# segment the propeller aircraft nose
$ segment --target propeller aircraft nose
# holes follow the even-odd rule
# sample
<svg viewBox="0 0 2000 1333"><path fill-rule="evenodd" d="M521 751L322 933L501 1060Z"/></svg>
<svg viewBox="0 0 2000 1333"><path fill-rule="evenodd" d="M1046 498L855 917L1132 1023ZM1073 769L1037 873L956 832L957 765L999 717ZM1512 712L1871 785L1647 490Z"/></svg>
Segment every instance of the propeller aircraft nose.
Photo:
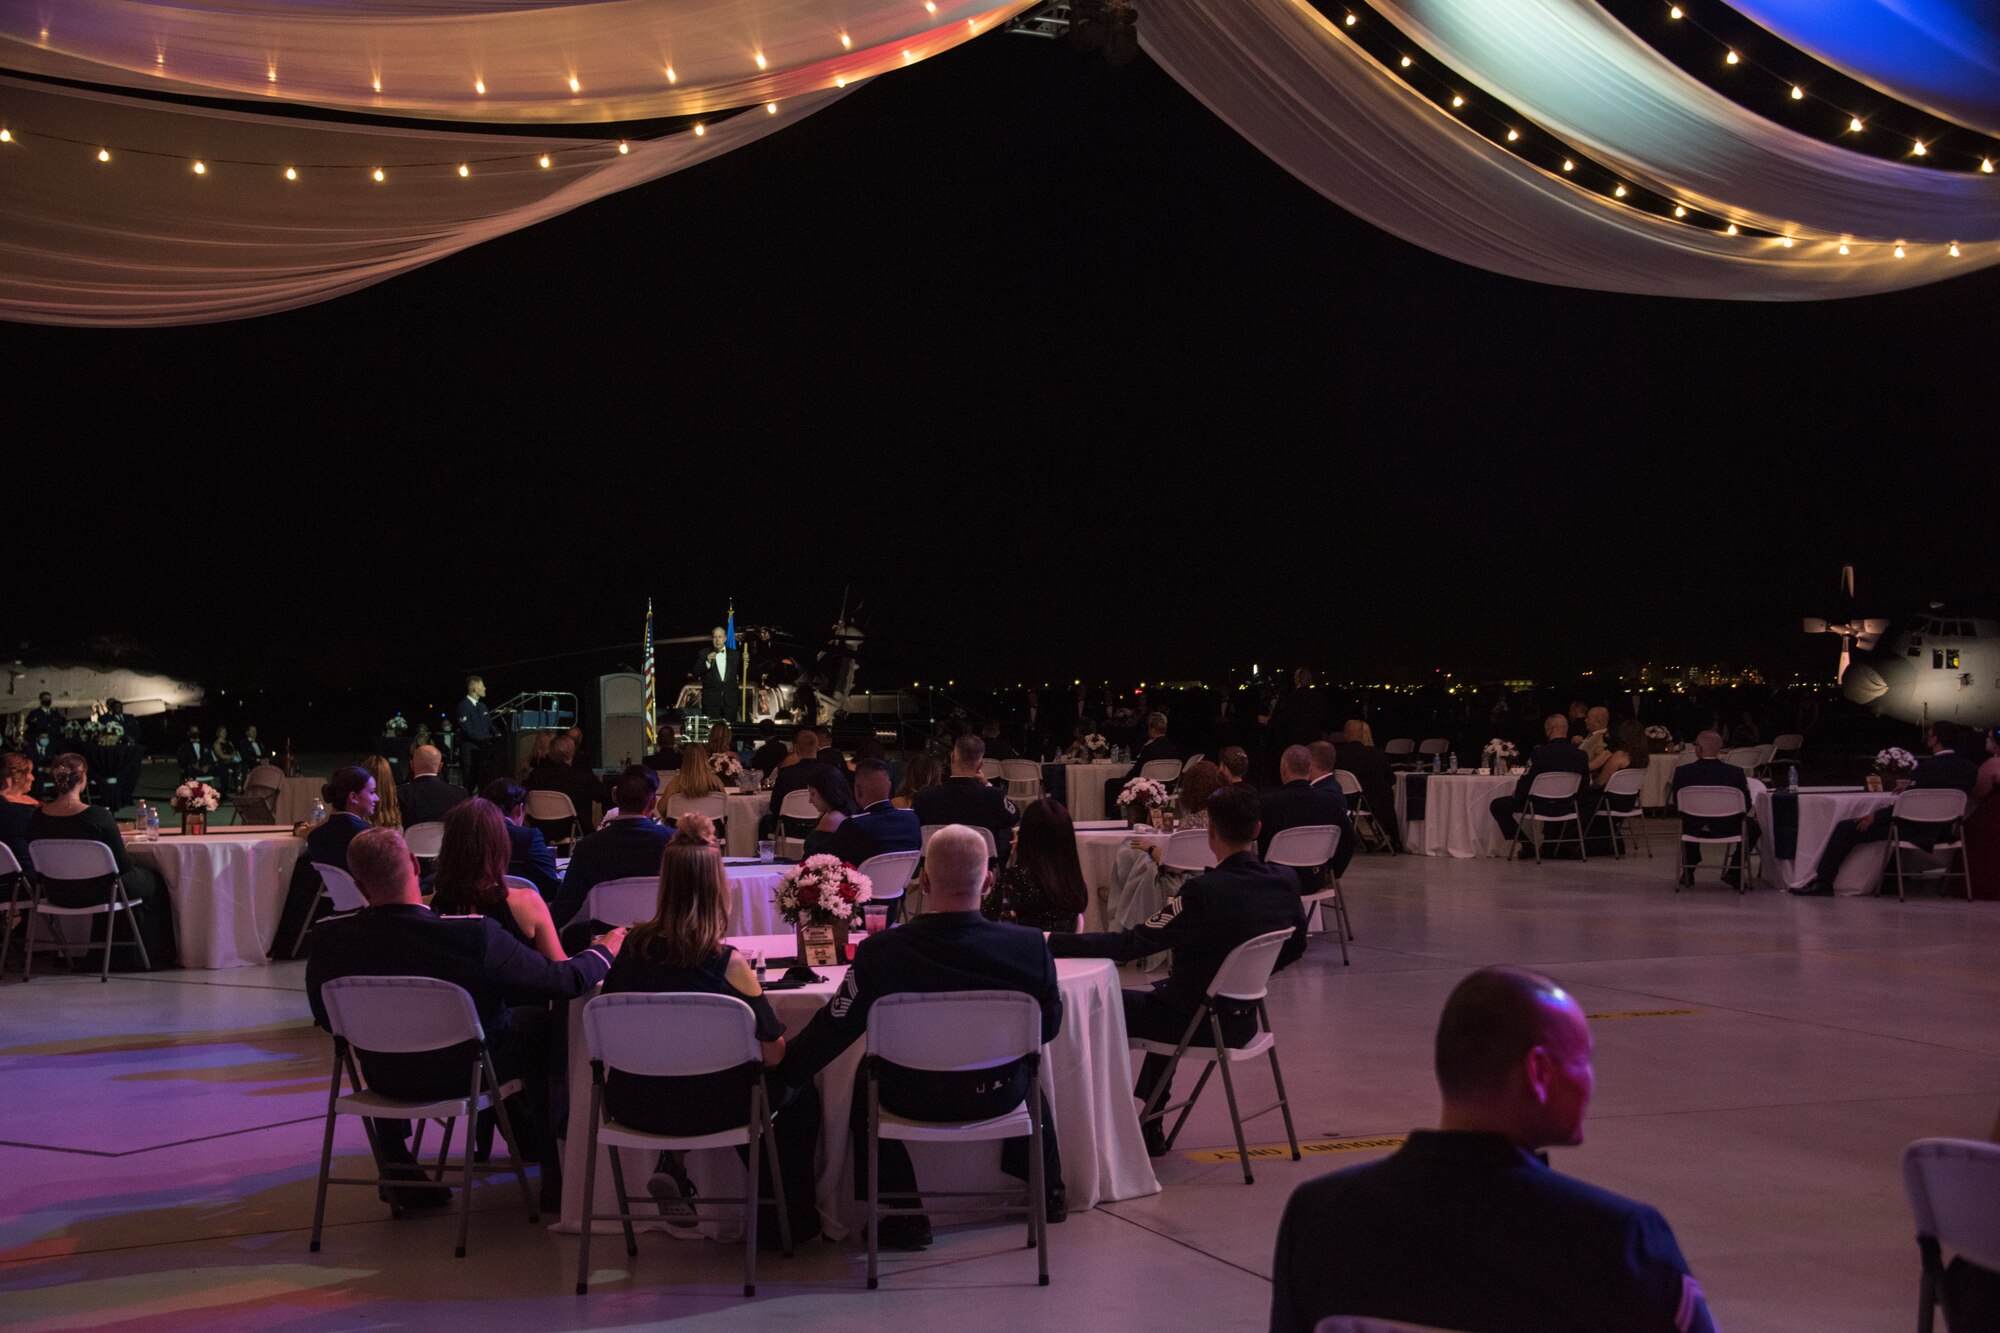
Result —
<svg viewBox="0 0 2000 1333"><path fill-rule="evenodd" d="M1854 703L1866 705L1874 703L1888 692L1888 683L1881 671L1871 664L1860 661L1853 661L1841 678L1841 687L1845 696Z"/></svg>

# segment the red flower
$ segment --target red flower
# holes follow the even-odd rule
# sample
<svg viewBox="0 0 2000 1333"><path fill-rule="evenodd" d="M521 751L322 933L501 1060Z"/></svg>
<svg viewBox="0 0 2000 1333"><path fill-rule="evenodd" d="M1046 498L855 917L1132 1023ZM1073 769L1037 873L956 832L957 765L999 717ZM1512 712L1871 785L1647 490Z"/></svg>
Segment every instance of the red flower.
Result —
<svg viewBox="0 0 2000 1333"><path fill-rule="evenodd" d="M798 892L798 897L801 904L807 907L816 907L819 903L821 894L819 888L814 885L802 885Z"/></svg>
<svg viewBox="0 0 2000 1333"><path fill-rule="evenodd" d="M858 898L858 889L852 883L844 883L840 889L840 896L851 903Z"/></svg>

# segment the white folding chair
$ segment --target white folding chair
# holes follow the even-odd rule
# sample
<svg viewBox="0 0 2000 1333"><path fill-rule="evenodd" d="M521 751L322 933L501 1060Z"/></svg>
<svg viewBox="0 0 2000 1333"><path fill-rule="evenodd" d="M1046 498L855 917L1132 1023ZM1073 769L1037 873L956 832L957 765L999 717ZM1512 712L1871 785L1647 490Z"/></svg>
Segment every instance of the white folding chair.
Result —
<svg viewBox="0 0 2000 1333"><path fill-rule="evenodd" d="M636 876L602 881L592 887L587 894L581 910L581 919L603 922L614 926L635 924L651 920L657 914L660 884L657 876Z"/></svg>
<svg viewBox="0 0 2000 1333"><path fill-rule="evenodd" d="M1720 756L1724 762L1753 774L1765 762L1766 752L1763 746L1736 747L1725 751Z"/></svg>
<svg viewBox="0 0 2000 1333"><path fill-rule="evenodd" d="M869 1009L862 1071L867 1121L865 1176L868 1226L867 1288L877 1289L880 1224L883 1217L942 1212L1003 1212L1028 1216L1028 1245L1038 1251L1038 1284L1048 1285L1043 1137L1042 1098L1038 1080L1042 1046L1040 1005L1034 997L1017 991L981 990L952 992L904 992L881 996ZM880 1140L953 1144L1023 1137L1029 1137L1027 1197L1022 1203L1000 1202L1017 1198L1019 1191L925 1191L925 1199L982 1200L985 1206L883 1206L879 1186ZM920 1072L966 1072L1018 1064L1026 1065L1028 1092L1020 1104L1002 1113L979 1121L921 1121L898 1115L880 1105L880 1067L885 1063Z"/></svg>
<svg viewBox="0 0 2000 1333"><path fill-rule="evenodd" d="M296 958L307 934L313 926L319 903L322 899L330 901L334 914L356 911L366 906L366 901L348 871L340 867L314 861L313 866L321 881L321 886L303 920L289 956Z"/></svg>
<svg viewBox="0 0 2000 1333"><path fill-rule="evenodd" d="M871 881L872 901L893 904L902 899L915 873L922 854L919 850L884 853L868 858L856 869Z"/></svg>
<svg viewBox="0 0 2000 1333"><path fill-rule="evenodd" d="M1335 775L1338 786L1352 813L1357 833L1370 850L1386 849L1395 855L1395 845L1381 820L1372 809L1357 776L1349 770L1335 769Z"/></svg>
<svg viewBox="0 0 2000 1333"><path fill-rule="evenodd" d="M242 789L232 801L238 824L250 823L273 824L277 822L276 803L282 789L283 771L274 765L261 764L248 771Z"/></svg>
<svg viewBox="0 0 2000 1333"><path fill-rule="evenodd" d="M1183 770L1183 762L1177 759L1158 759L1144 763L1140 768L1140 776L1170 787L1178 781Z"/></svg>
<svg viewBox="0 0 2000 1333"><path fill-rule="evenodd" d="M1580 799L1582 776L1571 772L1546 772L1536 776L1530 786L1528 800L1518 817L1516 835L1509 847L1508 861L1513 861L1522 842L1528 841L1537 865L1541 862L1547 824L1567 825L1571 828L1581 858L1587 860L1587 851L1583 844L1583 824ZM1568 805L1567 812L1544 813L1538 802ZM1529 838L1531 824L1536 837Z"/></svg>
<svg viewBox="0 0 2000 1333"><path fill-rule="evenodd" d="M785 831L790 826L787 821L811 822L816 823L820 817L818 809L813 805L810 791L804 787L788 793L780 804L778 832L774 845L775 855L802 860L804 853L804 841L802 837L792 837Z"/></svg>
<svg viewBox="0 0 2000 1333"><path fill-rule="evenodd" d="M1392 767L1410 767L1414 761L1415 741L1409 738L1399 738L1388 741L1384 747L1384 754Z"/></svg>
<svg viewBox="0 0 2000 1333"><path fill-rule="evenodd" d="M1292 867L1300 874L1302 890L1309 876L1326 868L1326 887L1301 894L1309 922L1317 915L1323 930L1325 905L1331 904L1336 917L1334 931L1340 944L1344 966L1349 964L1347 942L1353 938L1347 909L1337 876L1332 873L1331 864L1337 851L1342 829L1337 825L1307 825L1284 830L1275 835L1264 858L1266 864Z"/></svg>
<svg viewBox="0 0 2000 1333"><path fill-rule="evenodd" d="M1000 761L1000 776L1006 785L1009 798L1015 801L1017 805L1024 805L1042 798L1044 791L1041 765L1031 760L1010 759Z"/></svg>
<svg viewBox="0 0 2000 1333"><path fill-rule="evenodd" d="M1961 879L1968 902L1972 897L1968 858L1964 857L1963 821L1967 804L1966 793L1953 789L1926 789L1910 788L1898 794L1891 810L1891 862L1899 901L1905 901L1905 878L1938 878L1944 884L1954 877ZM1905 872L1905 851L1929 855L1944 852L1944 865L1921 871ZM1905 825L1941 826L1938 839L1927 847L1909 838ZM1958 871L1951 869L1955 859L1961 865Z"/></svg>
<svg viewBox="0 0 2000 1333"><path fill-rule="evenodd" d="M1202 1005L1197 1008L1179 1042L1174 1044L1142 1038L1131 1038L1129 1045L1148 1053L1169 1056L1169 1063L1148 1095L1141 1122L1161 1120L1171 1111L1181 1112L1164 1141L1170 1150L1212 1072L1220 1070L1246 1185L1254 1183L1243 1127L1245 1122L1277 1109L1282 1114L1293 1161L1300 1160L1300 1152L1264 1001L1280 951L1293 932L1281 929L1255 937L1231 949L1212 979ZM1256 1059L1268 1055L1278 1101L1248 1115L1240 1113L1230 1065ZM1241 1046L1226 1045L1216 1000L1255 1005L1257 1032ZM1206 1062L1194 1090L1183 1103L1161 1106L1182 1058L1193 1058ZM1194 1044L1206 1024L1207 1042Z"/></svg>
<svg viewBox="0 0 2000 1333"><path fill-rule="evenodd" d="M456 1257L466 1256L473 1177L511 1171L516 1177L532 1224L539 1216L504 1100L521 1090L521 1080L499 1082L475 1005L465 989L436 978L403 976L353 976L327 981L320 990L335 1044L310 1244L312 1253L320 1249L327 1190L330 1185L368 1185L389 1190L436 1187L454 1180L461 1191ZM361 1116L380 1171L384 1166L373 1120L442 1121L442 1139L435 1169L401 1177L337 1178L330 1175L336 1121L339 1116ZM467 1095L430 1100L400 1099L365 1089L355 1055L442 1053L457 1047L472 1047L465 1071ZM474 1163L474 1126L467 1124L460 1166L447 1165L451 1139L458 1118L471 1119L491 1107L508 1148L505 1166ZM343 1074L353 1090L342 1096Z"/></svg>
<svg viewBox="0 0 2000 1333"><path fill-rule="evenodd" d="M1748 808L1744 793L1732 787L1686 786L1677 793L1678 811L1684 819L1738 819L1737 833L1720 836L1698 836L1683 829L1679 840L1684 846L1733 845L1738 849L1735 855L1738 876L1737 893L1746 892L1751 877L1747 854L1747 838L1743 827L1747 821ZM1682 869L1692 873L1684 854L1680 859ZM1731 863L1730 855L1726 852L1723 867L1726 874ZM1680 870L1676 870L1675 891L1680 892Z"/></svg>
<svg viewBox="0 0 2000 1333"><path fill-rule="evenodd" d="M440 854L445 826L440 822L432 821L411 826L404 830L404 840L412 856L422 860L433 860Z"/></svg>
<svg viewBox="0 0 2000 1333"><path fill-rule="evenodd" d="M545 790L531 790L526 793L525 814L535 827L540 828L544 825L562 825L562 832L551 839L552 845L573 844L582 826L580 815L570 797L564 792Z"/></svg>
<svg viewBox="0 0 2000 1333"><path fill-rule="evenodd" d="M1918 1333L1931 1333L1944 1270L1943 1251L1947 1248L1979 1267L2000 1271L2000 1145L1963 1139L1927 1138L1907 1145L1900 1160L1905 1190L1916 1227L1921 1263Z"/></svg>
<svg viewBox="0 0 2000 1333"><path fill-rule="evenodd" d="M1183 828L1171 834L1161 851L1160 868L1193 874L1212 868L1218 863L1205 828Z"/></svg>
<svg viewBox="0 0 2000 1333"><path fill-rule="evenodd" d="M1611 835L1615 859L1622 859L1623 851L1619 825L1623 822L1644 817L1644 811L1639 807L1638 799L1644 785L1645 769L1628 767L1618 771L1608 779L1585 832L1586 839L1602 819ZM1614 798L1631 798L1631 805L1625 809L1614 808L1611 803ZM1649 859L1652 855L1649 840L1642 836L1637 839L1644 845Z"/></svg>
<svg viewBox="0 0 2000 1333"><path fill-rule="evenodd" d="M622 1225L628 1256L637 1256L633 1204L652 1205L650 1195L633 1196L627 1189L619 1149L637 1149L655 1157L659 1152L744 1147L747 1159L743 1196L688 1199L695 1210L718 1204L742 1207L744 1218L744 1296L756 1295L759 1203L775 1203L784 1255L792 1254L792 1241L755 1018L750 1006L735 997L702 993L630 993L603 994L586 1003L582 1020L592 1071L576 1293L586 1295L593 1222L618 1220ZM612 1119L605 1106L606 1076L690 1078L740 1070L749 1089L743 1125L703 1135L671 1135L633 1129ZM618 1212L595 1212L596 1155L608 1147ZM760 1145L769 1161L773 1190L770 1200L761 1199L757 1171Z"/></svg>
<svg viewBox="0 0 2000 1333"><path fill-rule="evenodd" d="M1434 737L1425 739L1417 748L1419 754L1427 759L1434 759L1444 757L1450 750L1450 741L1446 738Z"/></svg>
<svg viewBox="0 0 2000 1333"><path fill-rule="evenodd" d="M989 783L1002 780L1004 776L1003 761L988 758L981 761L981 774Z"/></svg>
<svg viewBox="0 0 2000 1333"><path fill-rule="evenodd" d="M699 814L708 818L713 825L719 839L725 838L728 813L728 794L718 792L697 797L675 796L668 799L666 817L673 822L689 814Z"/></svg>
<svg viewBox="0 0 2000 1333"><path fill-rule="evenodd" d="M0 974L4 974L5 966L17 920L21 920L25 928L32 928L32 902L34 890L25 871L8 847L0 842L0 884L5 884L9 890L9 901L6 908L4 935L0 935ZM23 898L24 893L28 900L24 905Z"/></svg>
<svg viewBox="0 0 2000 1333"><path fill-rule="evenodd" d="M1183 771L1206 758L1204 752L1196 752L1187 756L1183 762Z"/></svg>
<svg viewBox="0 0 2000 1333"><path fill-rule="evenodd" d="M1767 761L1767 767L1775 768L1778 764L1790 764L1798 762L1802 757L1805 737L1798 733L1787 733L1776 736L1770 746L1771 753Z"/></svg>
<svg viewBox="0 0 2000 1333"><path fill-rule="evenodd" d="M83 953L96 946L104 950L100 982L107 982L112 948L137 947L143 968L151 970L150 957L138 930L135 905L126 893L113 851L106 844L86 839L44 839L29 843L30 860L33 864L32 893L25 910L26 950L23 981L31 980L35 943L34 925L37 917L75 917L106 916L104 942L83 945ZM89 883L104 880L102 900L78 906L55 906L46 900L51 886ZM116 939L116 923L124 919L133 938L124 942ZM5 950L0 946L0 968L4 968ZM18 905L20 880L16 880L15 901ZM11 943L11 917L7 938Z"/></svg>

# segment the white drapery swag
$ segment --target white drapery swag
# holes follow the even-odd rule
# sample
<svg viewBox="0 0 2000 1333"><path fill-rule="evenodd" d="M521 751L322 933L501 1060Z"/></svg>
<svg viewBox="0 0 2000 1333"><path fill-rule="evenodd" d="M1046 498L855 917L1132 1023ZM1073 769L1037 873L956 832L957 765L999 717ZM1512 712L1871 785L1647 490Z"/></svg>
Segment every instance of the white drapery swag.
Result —
<svg viewBox="0 0 2000 1333"><path fill-rule="evenodd" d="M1639 212L1582 190L1483 139L1385 71L1305 0L1147 0L1139 34L1147 52L1209 108L1295 176L1344 208L1407 240L1468 264L1539 282L1652 295L1781 300L1863 295L1939 281L2000 259L2000 177L1948 173L1871 158L1805 137L1743 110L1685 75L1586 0L1413 0L1378 6L1413 40L1469 77L1468 96L1492 95L1658 192L1747 225L1795 236L1795 244L1710 232ZM1891 247L1909 241L1903 259Z"/></svg>

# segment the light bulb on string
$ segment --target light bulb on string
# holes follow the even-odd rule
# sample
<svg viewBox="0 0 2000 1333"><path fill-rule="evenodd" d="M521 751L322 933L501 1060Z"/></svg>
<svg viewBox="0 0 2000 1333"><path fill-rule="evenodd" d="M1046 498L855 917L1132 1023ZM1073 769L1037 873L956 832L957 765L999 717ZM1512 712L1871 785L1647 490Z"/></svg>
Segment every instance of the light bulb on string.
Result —
<svg viewBox="0 0 2000 1333"><path fill-rule="evenodd" d="M778 114L778 105L774 102L767 102L765 108L768 114L773 115Z"/></svg>
<svg viewBox="0 0 2000 1333"><path fill-rule="evenodd" d="M706 128L703 123L697 122L693 127L693 132L698 138L706 135Z"/></svg>
<svg viewBox="0 0 2000 1333"><path fill-rule="evenodd" d="M908 48L903 48L900 54L902 58L907 64L914 60L914 56Z"/></svg>
<svg viewBox="0 0 2000 1333"><path fill-rule="evenodd" d="M1862 132L1864 128L1863 122L1857 117L1851 117L1848 128L1849 132L1858 133Z"/></svg>
<svg viewBox="0 0 2000 1333"><path fill-rule="evenodd" d="M617 150L620 155L629 155L630 149L628 140L620 140L617 146Z"/></svg>
<svg viewBox="0 0 2000 1333"><path fill-rule="evenodd" d="M1574 162L1569 159L1565 159L1562 164L1562 169L1565 173L1574 171Z"/></svg>
<svg viewBox="0 0 2000 1333"><path fill-rule="evenodd" d="M1784 248L1793 248L1795 243L1793 238L1789 236L1781 237L1780 245Z"/></svg>
<svg viewBox="0 0 2000 1333"><path fill-rule="evenodd" d="M568 85L570 90L573 94L580 93L580 79L573 75L568 78Z"/></svg>
<svg viewBox="0 0 2000 1333"><path fill-rule="evenodd" d="M852 38L848 33L842 32L839 39L843 49L852 49Z"/></svg>
<svg viewBox="0 0 2000 1333"><path fill-rule="evenodd" d="M295 167L287 166L284 171L284 178L288 181L296 181L298 178L298 173Z"/></svg>
<svg viewBox="0 0 2000 1333"><path fill-rule="evenodd" d="M670 65L665 67L665 77L670 84L677 83L677 74L674 68Z"/></svg>
<svg viewBox="0 0 2000 1333"><path fill-rule="evenodd" d="M1927 148L1923 141L1916 139L1913 143L1912 156L1922 157L1927 155Z"/></svg>
<svg viewBox="0 0 2000 1333"><path fill-rule="evenodd" d="M1451 104L1454 109L1462 108L1465 104L1464 98L1460 95L1454 95Z"/></svg>
<svg viewBox="0 0 2000 1333"><path fill-rule="evenodd" d="M1803 100L1805 94L1801 87L1794 85L1791 89L1791 98L1794 100Z"/></svg>
<svg viewBox="0 0 2000 1333"><path fill-rule="evenodd" d="M1678 5L1670 6L1669 19L1678 20L1684 17L1684 12Z"/></svg>
<svg viewBox="0 0 2000 1333"><path fill-rule="evenodd" d="M383 169L378 167L372 173L373 180L377 183L383 183L386 179L386 175Z"/></svg>
<svg viewBox="0 0 2000 1333"><path fill-rule="evenodd" d="M539 156L538 162L539 166L544 169L550 168L552 164L550 156L546 154Z"/></svg>
<svg viewBox="0 0 2000 1333"><path fill-rule="evenodd" d="M1345 25L1349 27L1355 26L1358 21L1357 16L1350 12L1345 16Z"/></svg>
<svg viewBox="0 0 2000 1333"><path fill-rule="evenodd" d="M1844 256L1849 255L1851 251L1849 244L1843 241L1838 248L1838 253Z"/></svg>
<svg viewBox="0 0 2000 1333"><path fill-rule="evenodd" d="M0 128L0 143L8 143L12 142L13 137L10 130Z"/></svg>
<svg viewBox="0 0 2000 1333"><path fill-rule="evenodd" d="M1899 243L1894 247L1894 257L1901 259L1906 257L1906 252L1903 244Z"/></svg>
<svg viewBox="0 0 2000 1333"><path fill-rule="evenodd" d="M754 63L760 71L768 69L768 63L764 53L758 51L754 53Z"/></svg>
<svg viewBox="0 0 2000 1333"><path fill-rule="evenodd" d="M483 79L476 79L474 86L477 95L485 95L486 91L486 86Z"/></svg>
<svg viewBox="0 0 2000 1333"><path fill-rule="evenodd" d="M207 170L205 162L197 159L192 165L192 170L195 175L205 175Z"/></svg>
<svg viewBox="0 0 2000 1333"><path fill-rule="evenodd" d="M1413 61L1410 56L1404 55L1400 61L1401 68L1409 68L1413 65Z"/></svg>
<svg viewBox="0 0 2000 1333"><path fill-rule="evenodd" d="M1686 217L1686 210L1684 206L1677 205L1674 209L1674 216L1678 219Z"/></svg>
<svg viewBox="0 0 2000 1333"><path fill-rule="evenodd" d="M469 164L462 163L457 166L457 173L461 178L465 178L469 177Z"/></svg>
<svg viewBox="0 0 2000 1333"><path fill-rule="evenodd" d="M1958 243L1954 241L1949 244L1948 249L1948 254L1952 257L1956 258L1961 256L1961 252Z"/></svg>
<svg viewBox="0 0 2000 1333"><path fill-rule="evenodd" d="M844 89L847 85L847 80L842 76L837 75L834 80L836 88Z"/></svg>
<svg viewBox="0 0 2000 1333"><path fill-rule="evenodd" d="M1628 192L1626 188L1621 184L1616 186L1614 192L1614 196L1618 198L1625 198Z"/></svg>
<svg viewBox="0 0 2000 1333"><path fill-rule="evenodd" d="M1739 233L1739 229L1736 224L1731 223L1726 227L1725 234L1731 236L1737 236Z"/></svg>
<svg viewBox="0 0 2000 1333"><path fill-rule="evenodd" d="M1508 142L1514 142L1518 141L1519 137L1518 131L1510 128L1507 133L1507 138Z"/></svg>
<svg viewBox="0 0 2000 1333"><path fill-rule="evenodd" d="M1992 159L1990 157L1982 159L1980 171L1986 174L1993 174L1995 170L1994 164Z"/></svg>
<svg viewBox="0 0 2000 1333"><path fill-rule="evenodd" d="M926 0L924 7L928 13L935 15L937 11L935 0Z"/></svg>
<svg viewBox="0 0 2000 1333"><path fill-rule="evenodd" d="M108 163L110 160L110 155L107 149L100 148L97 154L97 160L101 163Z"/></svg>
<svg viewBox="0 0 2000 1333"><path fill-rule="evenodd" d="M375 77L372 81L372 85L373 91L379 94L382 90L381 82L379 77Z"/></svg>
<svg viewBox="0 0 2000 1333"><path fill-rule="evenodd" d="M1726 53L1725 62L1727 65L1734 66L1741 62L1738 55L1733 49Z"/></svg>

